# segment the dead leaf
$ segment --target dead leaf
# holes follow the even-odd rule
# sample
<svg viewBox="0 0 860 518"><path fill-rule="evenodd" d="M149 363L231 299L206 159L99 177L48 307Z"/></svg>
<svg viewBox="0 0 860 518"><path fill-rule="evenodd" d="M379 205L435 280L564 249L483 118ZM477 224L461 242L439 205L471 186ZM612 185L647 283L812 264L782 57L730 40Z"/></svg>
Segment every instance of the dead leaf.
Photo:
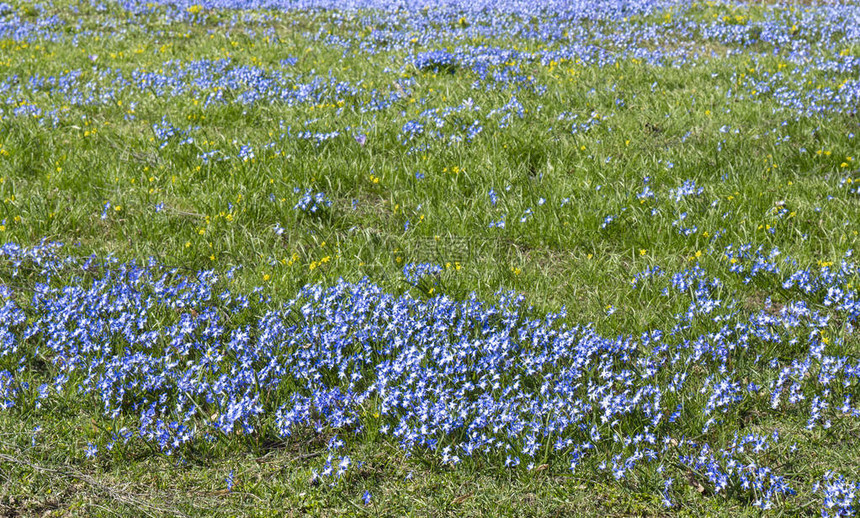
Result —
<svg viewBox="0 0 860 518"><path fill-rule="evenodd" d="M705 487L696 479L695 475L691 472L687 472L686 476L689 483L698 492L701 494L706 491Z"/></svg>
<svg viewBox="0 0 860 518"><path fill-rule="evenodd" d="M473 496L474 492L469 492L456 498L452 501L452 505L460 505L468 499Z"/></svg>

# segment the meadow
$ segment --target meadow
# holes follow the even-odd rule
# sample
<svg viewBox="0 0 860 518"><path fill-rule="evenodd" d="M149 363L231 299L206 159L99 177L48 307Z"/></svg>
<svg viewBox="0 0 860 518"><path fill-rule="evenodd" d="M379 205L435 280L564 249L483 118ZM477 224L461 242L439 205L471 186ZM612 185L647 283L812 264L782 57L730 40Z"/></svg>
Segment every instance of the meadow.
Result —
<svg viewBox="0 0 860 518"><path fill-rule="evenodd" d="M860 8L856 1L494 0L88 0L14 1L0 4L0 507L3 516L759 516L852 516L860 505L860 273L854 251L860 241Z"/></svg>

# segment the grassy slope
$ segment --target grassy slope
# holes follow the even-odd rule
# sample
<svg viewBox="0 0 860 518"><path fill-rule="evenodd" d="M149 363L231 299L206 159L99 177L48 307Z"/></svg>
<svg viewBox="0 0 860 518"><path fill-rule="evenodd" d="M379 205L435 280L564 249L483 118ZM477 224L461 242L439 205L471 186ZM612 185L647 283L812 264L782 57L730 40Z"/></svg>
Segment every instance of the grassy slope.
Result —
<svg viewBox="0 0 860 518"><path fill-rule="evenodd" d="M473 291L486 298L502 287L523 292L540 311L566 306L573 321L593 321L601 332L634 332L667 325L686 301L630 287L630 274L657 264L669 271L684 267L701 251L700 262L717 267L724 244L752 242L776 246L803 264L837 260L856 244L860 207L839 185L849 156L857 160L856 117L794 118L764 96L740 104L725 98L734 74L749 69L743 54L690 68L661 68L630 62L614 68L535 64L529 72L551 92L540 98L524 89L516 95L527 110L542 109L504 131L489 128L471 145L437 146L430 152L406 156L397 137L403 118L435 106L453 106L470 97L486 112L506 104L510 94L473 91L471 72L437 73L413 70L412 99L373 118L349 106L337 117L338 106L230 105L204 108L190 95L171 100L146 93L120 98L110 106L66 108L73 114L52 131L24 118L0 120L0 196L5 224L0 240L32 245L44 237L81 245L81 252L112 253L123 258L157 257L167 264L219 269L245 264L239 280L246 286L261 284L284 298L306 283L368 277L394 291L405 290L400 269L406 261L426 258L426 242L442 242L443 253L427 259L453 263L442 276L444 291L458 297ZM99 415L71 404L56 408L50 420L0 412L0 511L62 514L317 515L610 515L663 513L649 480L629 480L620 485L556 471L514 474L478 464L452 472L429 455L408 457L383 440L353 445L367 465L336 489L308 487L307 481L325 440L314 436L275 450L241 442L181 461L152 454L142 446L90 462L81 461L86 436L97 436ZM109 11L111 17L126 21L123 37L82 36L76 48L65 44L0 42L0 76L54 75L72 69L91 70L94 53L99 67L159 69L165 61L229 56L238 63L274 66L286 55L298 56L293 74L333 70L339 79L364 82L365 87L393 90L399 73L381 71L404 56L346 57L303 37L327 22L326 15L283 14L273 25L282 42L272 46L237 29L207 34L203 28L164 24L157 39L149 37L159 18L134 23L121 11ZM763 431L778 426L787 442L800 442L801 471L819 475L825 466L858 471L857 429L845 436L807 431L789 415L778 422L756 422ZM699 232L680 237L672 227L674 205L667 200L638 203L644 175L664 192L690 178L706 189L701 200L690 202ZM368 133L365 147L348 137L318 146L285 140L282 155L270 156L258 149L281 132L279 121L297 128L311 117L318 132L359 126ZM699 493L705 489L691 482L678 497L683 514L756 514L742 502ZM200 126L195 146L157 148L150 127L164 116L178 127ZM322 190L336 203L323 218L298 217L293 187ZM200 166L196 154L211 149L234 149L247 142L258 148L255 160ZM599 114L602 124L575 136L556 118L560 113ZM738 284L725 288L752 302L770 295L765 288ZM103 16L81 6L81 18L96 31ZM52 105L49 93L32 92L33 104ZM794 215L777 221L772 209L784 204ZM486 227L506 212L505 231ZM516 224L527 207L536 212L527 225ZM235 472L234 492L223 491L228 472ZM618 223L600 229L607 214L620 214ZM275 223L291 230L282 238L271 232ZM78 19L60 4L53 10L71 20ZM365 489L374 494L370 507L360 503ZM498 206L490 205L489 188L500 194ZM99 217L107 200L113 205L106 219ZM30 441L35 425L42 427L34 447ZM856 354L860 339L846 337ZM134 120L123 120L134 101ZM781 62L778 55L769 64L774 72ZM716 209L702 205L719 199ZM721 133L725 125L740 132Z"/></svg>

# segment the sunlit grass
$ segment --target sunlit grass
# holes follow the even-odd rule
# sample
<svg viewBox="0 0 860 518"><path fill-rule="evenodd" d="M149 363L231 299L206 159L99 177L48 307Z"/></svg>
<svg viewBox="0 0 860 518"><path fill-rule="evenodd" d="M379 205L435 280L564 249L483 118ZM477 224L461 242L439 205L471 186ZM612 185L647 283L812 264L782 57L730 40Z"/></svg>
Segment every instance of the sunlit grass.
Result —
<svg viewBox="0 0 860 518"><path fill-rule="evenodd" d="M60 4L39 7L16 3L6 15L20 25L57 15L63 28L30 39L0 38L0 242L32 246L50 240L67 244L63 253L159 263L186 272L236 270L229 289L246 294L259 287L270 302L256 303L239 325L295 296L304 285L368 280L392 295L490 300L506 289L521 293L533 316L566 309L565 321L610 337L673 329L696 296L671 288L670 275L699 266L722 281L713 294L744 317L802 300L827 313L823 297L781 287L793 270L835 268L860 241L860 126L850 109L807 113L788 104L783 92L837 91L856 80L857 66L806 68L789 50L761 41L731 41L723 35L681 37L681 19L729 29L782 20L789 38L830 64L858 54L856 40L815 42L827 18L795 27L803 13L762 5L740 6L710 3L586 24L545 40L531 29L544 23L509 14L499 15L518 35L447 15L400 41L411 20L406 13L316 11L254 12L158 6L135 16L116 5ZM325 459L335 429L285 440L273 432L220 438L169 457L144 441L104 453L110 434L137 422L134 413L106 420L97 401L66 394L45 411L9 410L1 412L0 508L32 514L55 509L68 515L121 513L258 515L303 514L457 515L650 514L756 514L753 495L738 489L719 494L694 471L675 465L675 507L664 508L659 491L666 476L649 466L619 482L597 468L598 459L570 474L569 452L547 454L536 470L507 470L504 455L476 457L456 468L440 460L441 451L405 451L377 432L382 423L368 405L365 434L342 433L352 458L363 463L333 486L308 484ZM810 486L829 469L849 476L858 469L855 418L842 415L831 429L805 430L808 411L770 413L767 397L752 397L706 434L705 392L674 397L687 406L683 431L692 440L728 444L737 430L781 434L780 446L798 443L790 463L772 459L790 480ZM733 258L724 252L746 245L796 261L778 275L751 279L730 273ZM419 64L421 53L494 47L510 52L483 73L460 62ZM631 56L611 34L664 27L636 42L642 50L678 51L660 64ZM836 315L821 332L840 345L839 355L856 362L860 338ZM35 280L2 267L0 280L24 307L32 297ZM542 53L585 42L606 50L584 59L542 59ZM747 384L772 382L748 357L732 362ZM678 333L684 340L721 332L719 324L702 318ZM818 514L821 504L809 498L779 502L788 514ZM410 263L433 263L436 272L410 285L403 270ZM721 373L717 362L701 362L685 372L697 381ZM314 211L296 206L306 192L332 202ZM22 370L32 387L52 377L47 368ZM800 353L784 343L785 351L767 352L786 365ZM635 278L658 266L667 277ZM19 365L2 355L0 369L15 371ZM160 325L175 323L180 313L164 312ZM99 444L100 454L89 460L86 449ZM55 276L54 282L72 282L73 273ZM641 433L639 423L622 433Z"/></svg>

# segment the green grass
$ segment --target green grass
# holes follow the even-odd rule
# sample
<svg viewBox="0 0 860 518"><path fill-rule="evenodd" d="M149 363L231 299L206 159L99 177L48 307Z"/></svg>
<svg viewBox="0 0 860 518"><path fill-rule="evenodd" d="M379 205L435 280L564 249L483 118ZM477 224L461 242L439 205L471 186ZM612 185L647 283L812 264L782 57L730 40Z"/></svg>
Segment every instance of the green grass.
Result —
<svg viewBox="0 0 860 518"><path fill-rule="evenodd" d="M173 97L130 86L108 102L80 106L54 90L23 87L17 98L61 115L56 127L41 118L0 116L0 241L31 245L48 238L76 246L76 253L139 259L154 257L168 265L222 271L238 265L237 290L260 285L277 301L289 298L304 284L368 278L394 293L409 291L401 270L409 262L436 262L445 267L437 290L459 299L473 292L485 300L502 288L522 292L538 314L566 307L571 322L593 322L597 331L610 335L670 327L689 302L684 295L662 296L660 284L632 287L631 275L657 264L670 273L699 262L709 270L727 272L722 248L746 243L778 248L805 267L838 260L859 243L860 202L841 181L860 179L860 126L856 116L838 113L801 117L780 106L772 95L750 93L739 76L760 78L784 69L785 55L735 55L699 61L698 66L658 67L631 60L611 67L533 61L521 69L547 92L472 89L476 74L463 68L437 73L405 65L406 52L389 50L370 56L315 42L314 33L369 29L357 15L322 12L265 13L267 18L243 21L230 12L204 12L205 24L167 23L164 8L136 18L113 5L101 14L88 5L58 2L36 17L58 14L78 43L0 40L0 79L56 76L77 69L96 92L113 90L103 71L169 70L167 61L230 58L233 69L245 65L280 71L304 83L317 76L363 85L355 96L330 93L319 103L204 104L216 90L192 91ZM186 458L165 457L141 445L84 461L86 444L109 436L97 405L71 400L42 413L0 413L0 511L11 515L108 515L390 516L757 515L748 502L709 492L692 475L678 489L679 508L663 510L652 473L619 483L586 472L566 473L563 459L543 471L511 474L489 461L451 470L431 454L408 455L383 439L349 444L365 465L332 488L308 486L311 470L320 467L328 438L310 435L285 445L260 445L247 438L213 444ZM832 432L803 430L804 420L793 415L763 423L751 409L751 426L768 432L778 428L785 444L798 443L796 478L807 482L836 467L846 474L860 470L857 423L848 423ZM423 137L413 144L431 144L429 151L407 154L398 136L404 123L430 108L456 106L471 98L482 116L507 104L513 94L528 112L502 129L488 122L474 142L448 145ZM765 297L784 302L790 295L726 275L725 292L757 308ZM196 125L193 144L159 146L151 128L164 118L180 129ZM325 192L334 205L317 217L297 213L295 188ZM701 5L684 14L694 20L738 14L760 20L765 8ZM254 146L256 158L203 164L197 155L217 149L235 156L245 143ZM407 94L390 109L374 113L362 111L372 91ZM287 129L345 133L323 144L280 137ZM705 189L703 195L676 204L667 193L689 178ZM682 237L672 225L682 209L698 231ZM837 85L849 75L820 72L811 87ZM816 514L819 507L799 500L784 508L786 514ZM536 50L536 41L480 41L473 42ZM860 355L860 337L842 332L847 353ZM646 175L659 199L638 200ZM570 125L598 119L590 130L571 134ZM472 114L448 117L455 126L472 123ZM365 132L367 143L359 146L349 131ZM487 228L506 213L506 229ZM295 55L296 65L280 69L280 60ZM263 38L266 27L280 39L277 45ZM225 479L232 470L236 483L227 493ZM114 38L106 21L115 22L122 32ZM361 503L365 489L373 494L372 506ZM518 220L529 207L535 212L524 225ZM487 193L492 187L499 196L495 206ZM563 113L577 114L577 119L558 121ZM616 220L601 229L608 214ZM278 237L275 224L288 230Z"/></svg>

